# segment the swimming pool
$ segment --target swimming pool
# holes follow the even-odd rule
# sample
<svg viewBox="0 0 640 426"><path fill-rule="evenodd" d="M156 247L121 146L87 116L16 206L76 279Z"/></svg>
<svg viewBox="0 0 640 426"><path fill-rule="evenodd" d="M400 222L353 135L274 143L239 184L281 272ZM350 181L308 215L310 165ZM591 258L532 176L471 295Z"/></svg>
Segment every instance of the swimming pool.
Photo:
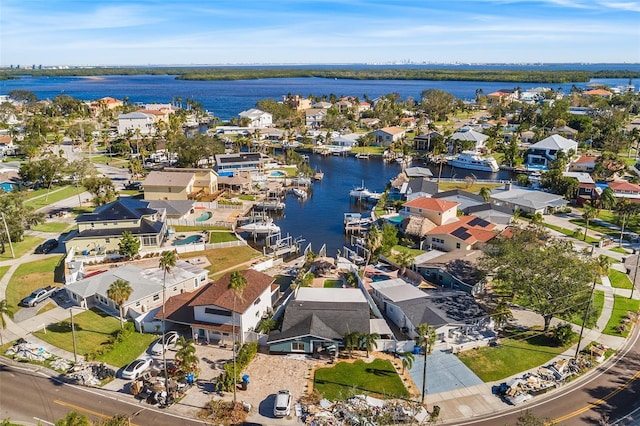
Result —
<svg viewBox="0 0 640 426"><path fill-rule="evenodd" d="M384 281L392 279L392 277L384 274L373 274L371 277L371 278L373 282L377 282Z"/></svg>
<svg viewBox="0 0 640 426"><path fill-rule="evenodd" d="M403 220L403 217L398 215L398 216L387 217L389 218L385 219L390 223L395 226L397 226L401 224Z"/></svg>
<svg viewBox="0 0 640 426"><path fill-rule="evenodd" d="M207 211L205 212L204 212L198 217L194 220L199 222L209 220L212 216L212 212L208 211Z"/></svg>
<svg viewBox="0 0 640 426"><path fill-rule="evenodd" d="M280 170L276 170L270 172L269 176L274 177L286 177L287 175L288 174Z"/></svg>
<svg viewBox="0 0 640 426"><path fill-rule="evenodd" d="M172 243L173 246L177 246L195 243L199 243L202 242L202 236L198 235L192 235L182 239L178 239Z"/></svg>

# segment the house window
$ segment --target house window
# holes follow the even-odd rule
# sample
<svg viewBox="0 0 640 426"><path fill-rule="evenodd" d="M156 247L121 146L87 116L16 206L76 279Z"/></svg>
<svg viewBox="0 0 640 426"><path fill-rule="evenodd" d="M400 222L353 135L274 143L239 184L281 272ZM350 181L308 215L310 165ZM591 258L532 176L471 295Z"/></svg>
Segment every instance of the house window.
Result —
<svg viewBox="0 0 640 426"><path fill-rule="evenodd" d="M103 226L106 227L108 226L108 223L104 222L106 223L103 223Z"/></svg>
<svg viewBox="0 0 640 426"><path fill-rule="evenodd" d="M91 223L91 227L92 229L95 228L95 223Z"/></svg>
<svg viewBox="0 0 640 426"><path fill-rule="evenodd" d="M138 301L139 302L136 302L135 306L138 307L142 304Z"/></svg>
<svg viewBox="0 0 640 426"><path fill-rule="evenodd" d="M204 309L206 314L214 315L218 315L231 317L233 312L221 309L211 308L208 307Z"/></svg>
<svg viewBox="0 0 640 426"><path fill-rule="evenodd" d="M456 243L456 247L457 249L461 248L461 244L460 243Z"/></svg>
<svg viewBox="0 0 640 426"><path fill-rule="evenodd" d="M254 305L256 305L260 303L261 299L259 297L254 301Z"/></svg>
<svg viewBox="0 0 640 426"><path fill-rule="evenodd" d="M304 342L292 342L291 345L291 351L294 352L304 352L305 350L305 346Z"/></svg>
<svg viewBox="0 0 640 426"><path fill-rule="evenodd" d="M106 244L110 243L110 238L105 238L105 242Z"/></svg>
<svg viewBox="0 0 640 426"><path fill-rule="evenodd" d="M160 299L160 295L158 294L157 294L153 296L153 301L158 301Z"/></svg>

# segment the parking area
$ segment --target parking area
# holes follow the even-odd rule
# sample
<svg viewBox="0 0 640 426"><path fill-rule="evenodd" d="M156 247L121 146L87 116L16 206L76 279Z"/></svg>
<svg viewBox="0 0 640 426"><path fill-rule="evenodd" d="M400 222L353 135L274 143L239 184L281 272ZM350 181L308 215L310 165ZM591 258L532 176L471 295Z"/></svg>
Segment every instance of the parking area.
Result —
<svg viewBox="0 0 640 426"><path fill-rule="evenodd" d="M427 358L427 370L426 393L432 395L438 393L461 389L466 387L478 385L484 382L477 376L453 354L447 351L434 350ZM416 355L413 365L409 372L413 381L418 389L422 389L423 377L424 359L424 355Z"/></svg>

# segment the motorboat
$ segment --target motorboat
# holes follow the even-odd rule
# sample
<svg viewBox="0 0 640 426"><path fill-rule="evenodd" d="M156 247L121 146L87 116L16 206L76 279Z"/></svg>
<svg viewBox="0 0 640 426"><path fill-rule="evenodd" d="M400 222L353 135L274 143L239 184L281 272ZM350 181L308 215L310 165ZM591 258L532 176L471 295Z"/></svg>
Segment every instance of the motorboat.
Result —
<svg viewBox="0 0 640 426"><path fill-rule="evenodd" d="M496 160L492 157L482 157L478 151L464 151L449 160L448 158L447 164L453 167L472 170L492 172L495 173L499 171L499 166Z"/></svg>
<svg viewBox="0 0 640 426"><path fill-rule="evenodd" d="M255 234L276 234L280 232L280 227L275 224L270 218L265 220L259 220L247 223L242 225L236 229L239 232L245 232Z"/></svg>
<svg viewBox="0 0 640 426"><path fill-rule="evenodd" d="M372 192L367 189L364 185L364 181L361 186L356 187L349 192L349 196L352 198L363 199L368 199L372 194Z"/></svg>
<svg viewBox="0 0 640 426"><path fill-rule="evenodd" d="M297 188L293 188L292 191L293 194L297 197L301 199L306 199L308 195L307 191L303 190L305 189Z"/></svg>

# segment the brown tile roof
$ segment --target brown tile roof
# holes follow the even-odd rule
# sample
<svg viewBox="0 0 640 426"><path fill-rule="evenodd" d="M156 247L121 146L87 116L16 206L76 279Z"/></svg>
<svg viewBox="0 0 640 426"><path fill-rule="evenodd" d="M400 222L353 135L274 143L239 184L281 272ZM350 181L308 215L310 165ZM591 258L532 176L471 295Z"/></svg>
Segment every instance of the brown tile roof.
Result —
<svg viewBox="0 0 640 426"><path fill-rule="evenodd" d="M389 134L394 135L402 133L406 132L404 131L406 130L400 127L392 126L394 127L384 127L379 130Z"/></svg>
<svg viewBox="0 0 640 426"><path fill-rule="evenodd" d="M459 203L451 201L431 198L427 197L418 197L404 204L404 206L415 208L420 208L420 209L444 212L459 205Z"/></svg>
<svg viewBox="0 0 640 426"><path fill-rule="evenodd" d="M574 162L574 164L591 163L596 161L598 157L592 156L586 156L584 155Z"/></svg>
<svg viewBox="0 0 640 426"><path fill-rule="evenodd" d="M612 182L608 182L609 187L614 191L640 192L640 185L633 184L629 182L625 181L610 181Z"/></svg>
<svg viewBox="0 0 640 426"><path fill-rule="evenodd" d="M605 96L612 96L612 93L606 90L602 89L592 89L594 90L589 90L582 93L585 95Z"/></svg>
<svg viewBox="0 0 640 426"><path fill-rule="evenodd" d="M189 307L211 305L217 306L229 310L233 310L234 294L228 288L231 277L231 271L216 281L206 286L204 290L195 297L189 303ZM274 278L266 274L250 269L239 272L247 279L247 284L241 296L236 299L236 313L244 313L264 291L272 285Z"/></svg>

